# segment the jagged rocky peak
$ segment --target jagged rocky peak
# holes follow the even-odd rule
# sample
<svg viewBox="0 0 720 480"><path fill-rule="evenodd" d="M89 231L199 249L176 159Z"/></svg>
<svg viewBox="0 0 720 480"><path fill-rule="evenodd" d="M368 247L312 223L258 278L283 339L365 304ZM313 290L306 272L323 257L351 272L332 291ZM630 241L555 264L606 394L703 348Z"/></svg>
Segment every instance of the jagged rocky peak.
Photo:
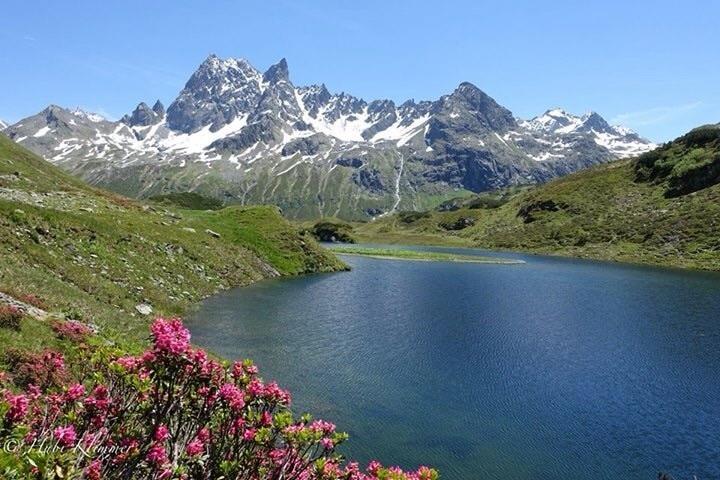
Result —
<svg viewBox="0 0 720 480"><path fill-rule="evenodd" d="M265 89L263 77L257 70L244 59L221 59L211 53L192 75L174 102L167 109L167 123L171 129L189 133L199 130L210 124L210 131L216 131L240 116L249 114L258 103Z"/></svg>
<svg viewBox="0 0 720 480"><path fill-rule="evenodd" d="M152 109L144 102L141 102L130 115L125 115L121 121L130 126L147 126L152 125L161 120L164 114L164 109L161 103L158 101ZM156 109L159 103L160 108ZM159 110L162 113L158 113Z"/></svg>
<svg viewBox="0 0 720 480"><path fill-rule="evenodd" d="M165 108L162 102L158 99L155 103L152 108L153 112L161 117L165 116Z"/></svg>
<svg viewBox="0 0 720 480"><path fill-rule="evenodd" d="M264 73L263 78L266 82L273 83L278 83L282 81L289 82L289 73L287 61L284 57L277 64L273 65Z"/></svg>
<svg viewBox="0 0 720 480"><path fill-rule="evenodd" d="M450 95L442 96L433 109L441 123L461 128L462 130L489 131L503 132L516 127L516 121L513 115L509 110L497 103L494 99L470 82L463 82Z"/></svg>
<svg viewBox="0 0 720 480"><path fill-rule="evenodd" d="M320 108L328 102L333 97L324 84L318 85L312 85L308 87L304 87L298 88L298 94L301 98L310 116L316 118Z"/></svg>
<svg viewBox="0 0 720 480"><path fill-rule="evenodd" d="M67 126L72 118L73 115L83 118L86 113L78 109L74 112L59 106L51 104L38 115L42 117L45 124L50 127Z"/></svg>
<svg viewBox="0 0 720 480"><path fill-rule="evenodd" d="M541 118L550 119L558 122L564 124L566 124L578 117L569 113L562 108L557 107L548 110L541 116L535 118Z"/></svg>
<svg viewBox="0 0 720 480"><path fill-rule="evenodd" d="M583 116L583 122L582 128L588 131L593 130L597 132L612 132L613 129L602 116L595 112L591 112Z"/></svg>
<svg viewBox="0 0 720 480"><path fill-rule="evenodd" d="M523 125L534 131L550 134L593 133L606 133L616 135L624 135L629 133L630 131L626 129L620 129L613 127L600 115L596 112L589 112L581 116L571 114L560 108L555 108L547 111L543 114L527 122Z"/></svg>
<svg viewBox="0 0 720 480"><path fill-rule="evenodd" d="M527 122L525 122L526 126L532 130L549 133L555 132L558 129L570 126L578 126L581 122L580 117L570 114L561 108L554 108L548 110L541 115L534 118Z"/></svg>

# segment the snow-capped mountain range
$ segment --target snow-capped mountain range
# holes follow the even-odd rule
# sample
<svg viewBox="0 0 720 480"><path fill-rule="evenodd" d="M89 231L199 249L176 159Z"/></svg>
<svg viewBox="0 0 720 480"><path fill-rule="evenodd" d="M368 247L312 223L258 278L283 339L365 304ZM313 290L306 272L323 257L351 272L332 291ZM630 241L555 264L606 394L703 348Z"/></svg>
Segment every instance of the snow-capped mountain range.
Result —
<svg viewBox="0 0 720 480"><path fill-rule="evenodd" d="M540 182L587 166L648 151L656 146L626 128L611 126L596 113L576 116L556 108L530 120L521 120L469 82L461 83L453 92L434 101L408 101L398 106L391 100L366 101L345 93L333 94L323 85L296 87L291 83L285 59L262 73L242 59L220 59L212 54L201 64L166 111L159 100L151 107L144 103L118 121L109 121L95 114L52 106L5 129L5 134L54 163L94 183L131 195L146 196L169 191L196 191L222 198L229 203L275 203L292 217L337 216L348 218L368 218L399 209L427 208L440 199L471 191L477 192L517 184Z"/></svg>

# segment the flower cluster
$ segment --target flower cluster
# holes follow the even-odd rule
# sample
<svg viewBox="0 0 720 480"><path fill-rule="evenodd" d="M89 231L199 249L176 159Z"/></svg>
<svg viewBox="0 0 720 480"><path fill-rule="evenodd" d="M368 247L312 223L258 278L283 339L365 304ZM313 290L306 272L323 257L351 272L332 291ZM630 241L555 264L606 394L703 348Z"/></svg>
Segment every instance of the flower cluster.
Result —
<svg viewBox="0 0 720 480"><path fill-rule="evenodd" d="M259 377L257 368L249 360L228 366L209 358L205 352L190 345L190 336L180 320L159 318L151 326L152 347L139 356L117 356L98 347L91 353L81 349L93 372L82 382L24 382L25 391L0 390L0 437L23 438L28 449L39 442L52 442L57 448L45 452L42 459L34 452L34 466L20 460L10 467L17 478L42 477L62 472L64 478L98 480L102 478L207 480L219 478L329 480L433 480L438 476L434 470L423 467L414 472L405 472L396 467L386 468L374 461L363 471L357 464L345 462L335 449L347 438L347 434L337 432L334 424L305 415L297 420L290 410L290 394L274 383L266 383ZM57 355L42 351L37 357L64 370L65 366Z"/></svg>
<svg viewBox="0 0 720 480"><path fill-rule="evenodd" d="M158 321L154 322L151 329L155 352L160 354L179 355L185 354L190 349L190 336L189 331L185 329L180 319L174 318L174 319Z"/></svg>

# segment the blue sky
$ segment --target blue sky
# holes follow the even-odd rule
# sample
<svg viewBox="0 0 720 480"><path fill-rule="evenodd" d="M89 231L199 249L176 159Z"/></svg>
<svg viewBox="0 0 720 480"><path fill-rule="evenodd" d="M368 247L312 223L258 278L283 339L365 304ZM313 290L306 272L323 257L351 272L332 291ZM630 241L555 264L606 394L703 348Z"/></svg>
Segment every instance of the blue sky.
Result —
<svg viewBox="0 0 720 480"><path fill-rule="evenodd" d="M656 141L668 140L700 124L720 122L720 1L476 1L466 0L420 1L253 1L53 1L4 1L0 18L0 119L15 121L35 113L51 103L69 107L78 106L116 118L133 109L139 101L151 102L158 98L168 105L200 62L210 53L246 58L261 70L283 57L288 59L292 81L298 85L324 82L331 91L345 91L364 98L433 99L452 90L462 81L471 81L521 118L529 118L557 105L577 114L593 109L611 121L621 123Z"/></svg>

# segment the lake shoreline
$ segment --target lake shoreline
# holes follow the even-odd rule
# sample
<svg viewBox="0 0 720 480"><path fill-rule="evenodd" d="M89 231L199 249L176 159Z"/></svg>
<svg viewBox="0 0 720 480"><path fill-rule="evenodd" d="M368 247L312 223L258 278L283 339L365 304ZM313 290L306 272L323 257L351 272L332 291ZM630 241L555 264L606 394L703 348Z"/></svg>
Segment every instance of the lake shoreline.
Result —
<svg viewBox="0 0 720 480"><path fill-rule="evenodd" d="M594 462L603 477L642 478L648 470L695 455L696 468L707 479L718 471L707 451L715 440L704 440L702 451L657 449L643 430L649 420L670 422L662 431L672 445L685 445L709 411L716 412L717 385L703 365L717 365L717 324L713 321L720 307L714 295L720 278L708 273L542 256L517 256L526 262L522 269L462 267L459 262L415 263L376 262L370 255L347 255L329 248L353 268L342 275L315 275L260 282L208 299L187 322L195 341L225 358L252 357L268 376L293 391L298 410L319 412L353 435L345 454L366 462L371 446L382 451L380 461L410 467L423 460L451 478L524 478L530 469L548 478L596 479L586 466ZM672 385L678 368L691 378L686 391L650 388L653 384ZM460 402L445 406L439 400L449 384ZM568 451L566 442L548 442L548 436L573 439L579 447ZM460 249L441 253L488 255L493 253ZM693 310L693 328L685 328L682 319ZM478 442L477 431L484 429L493 440ZM623 439L619 447L606 442L608 435ZM635 404L645 413L639 416L625 406ZM497 462L497 458L520 458L523 462ZM466 445L459 452L444 446ZM588 411L588 401L599 406ZM680 366L667 368L671 359ZM302 376L309 369L316 377ZM339 368L326 368L333 361Z"/></svg>

